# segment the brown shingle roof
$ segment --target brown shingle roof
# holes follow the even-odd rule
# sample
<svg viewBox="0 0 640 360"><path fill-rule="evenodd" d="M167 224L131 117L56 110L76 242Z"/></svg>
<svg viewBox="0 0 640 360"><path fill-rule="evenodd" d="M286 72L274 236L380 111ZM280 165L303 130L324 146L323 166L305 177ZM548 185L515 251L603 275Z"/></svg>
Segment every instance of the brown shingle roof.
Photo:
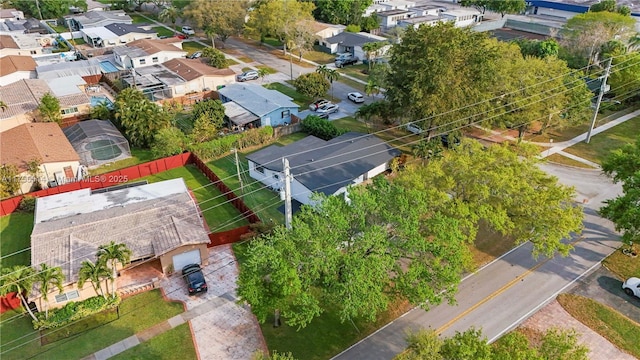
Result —
<svg viewBox="0 0 640 360"><path fill-rule="evenodd" d="M15 165L22 171L27 171L26 162L38 157L43 164L55 162L74 161L79 161L79 157L69 142L58 124L54 123L30 123L21 125L0 133L0 150L1 148L0 160L2 164L11 164Z"/></svg>
<svg viewBox="0 0 640 360"><path fill-rule="evenodd" d="M181 49L164 41L145 39L141 39L130 42L126 46L133 47L137 47L143 50L149 54L149 55L157 53L163 51L185 51Z"/></svg>
<svg viewBox="0 0 640 360"><path fill-rule="evenodd" d="M235 75L235 72L229 68L225 69L219 69L208 65L198 59L173 59L163 63L164 66L188 81L196 79L202 76L224 76Z"/></svg>
<svg viewBox="0 0 640 360"><path fill-rule="evenodd" d="M36 63L31 56L23 56L11 55L0 58L0 76L8 75L18 71L34 71L36 67Z"/></svg>
<svg viewBox="0 0 640 360"><path fill-rule="evenodd" d="M40 99L47 93L53 93L45 80L39 79L24 79L0 88L0 98L8 106L4 112L0 111L0 120L4 119L8 119L18 115L27 113L33 111L38 107ZM75 106L90 103L90 98L84 93L78 93L69 95L58 97L61 107Z"/></svg>
<svg viewBox="0 0 640 360"><path fill-rule="evenodd" d="M0 35L0 49L8 48L13 49L19 49L19 47L12 37L9 35Z"/></svg>

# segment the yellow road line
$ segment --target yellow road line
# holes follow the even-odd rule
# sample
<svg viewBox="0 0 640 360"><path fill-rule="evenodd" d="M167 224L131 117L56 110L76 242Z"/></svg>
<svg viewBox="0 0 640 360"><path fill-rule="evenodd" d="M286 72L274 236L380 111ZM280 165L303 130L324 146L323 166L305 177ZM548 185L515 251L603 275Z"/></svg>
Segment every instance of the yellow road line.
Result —
<svg viewBox="0 0 640 360"><path fill-rule="evenodd" d="M487 302L498 296L527 276L535 271L543 265L554 258L548 258L529 269L525 272L518 276L514 279L483 299L452 319L448 322L436 330L436 334L441 334L455 323ZM570 244L573 245L581 241L584 237L580 237Z"/></svg>

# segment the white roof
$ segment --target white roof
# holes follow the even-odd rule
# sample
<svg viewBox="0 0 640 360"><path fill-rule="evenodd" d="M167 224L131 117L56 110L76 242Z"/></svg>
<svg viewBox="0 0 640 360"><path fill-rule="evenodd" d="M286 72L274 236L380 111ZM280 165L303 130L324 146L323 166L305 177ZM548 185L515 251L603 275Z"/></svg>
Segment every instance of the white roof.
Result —
<svg viewBox="0 0 640 360"><path fill-rule="evenodd" d="M76 94L82 94L83 92L79 87L87 84L85 80L79 75L70 75L72 76L61 77L57 78L45 79L46 82L55 97L59 97Z"/></svg>
<svg viewBox="0 0 640 360"><path fill-rule="evenodd" d="M105 42L110 39L118 39L118 35L115 34L109 30L104 27L92 27L90 28L84 28L80 30L82 32L88 36L88 37L95 38L100 38Z"/></svg>
<svg viewBox="0 0 640 360"><path fill-rule="evenodd" d="M479 15L482 13L481 12L475 9L451 9L443 12L442 11L443 16L447 14L457 16L455 17L470 15Z"/></svg>
<svg viewBox="0 0 640 360"><path fill-rule="evenodd" d="M91 189L83 189L75 191L38 198L35 214L35 224L43 222L81 214L86 214L115 207L124 207L127 205L160 198L175 194L184 193L189 192L182 178L175 179L108 192L95 194L91 194Z"/></svg>

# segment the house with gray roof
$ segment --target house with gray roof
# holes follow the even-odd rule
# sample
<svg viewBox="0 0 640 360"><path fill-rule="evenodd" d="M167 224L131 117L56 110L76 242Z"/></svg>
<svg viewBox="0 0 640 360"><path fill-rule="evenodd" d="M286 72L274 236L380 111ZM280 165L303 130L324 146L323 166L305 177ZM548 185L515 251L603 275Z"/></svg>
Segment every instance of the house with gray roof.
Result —
<svg viewBox="0 0 640 360"><path fill-rule="evenodd" d="M320 45L324 48L324 51L334 54L339 53L349 53L355 56L359 59L365 59L366 55L362 48L363 44L374 42L384 42L388 40L384 37L378 36L364 32L357 33L343 32L332 37L320 41ZM380 50L380 55L383 55L392 45L387 45Z"/></svg>
<svg viewBox="0 0 640 360"><path fill-rule="evenodd" d="M114 23L105 26L85 28L81 29L80 31L85 42L93 47L111 47L126 44L141 39L157 39L157 32L151 29L150 26L143 26L121 23Z"/></svg>
<svg viewBox="0 0 640 360"><path fill-rule="evenodd" d="M116 10L112 11L95 11L83 13L84 14L66 16L64 20L68 23L65 25L75 31L85 28L96 27L100 27L115 23L123 24L132 24L133 22L132 18L122 10Z"/></svg>
<svg viewBox="0 0 640 360"><path fill-rule="evenodd" d="M31 263L35 266L46 264L51 267L60 267L65 278L63 292L54 291L49 297L49 307L62 307L70 300L80 300L97 295L91 285L77 286L79 269L84 261L96 261L96 252L101 245L108 245L111 241L124 244L132 251L130 264L119 272L135 271L136 265L154 262L164 275L181 270L185 265L207 263L209 239L197 206L183 180L179 178L161 182L102 192L86 189L38 198L36 202L35 222L31 238ZM40 296L38 289L34 289L35 298Z"/></svg>
<svg viewBox="0 0 640 360"><path fill-rule="evenodd" d="M282 159L286 158L289 162L291 171L291 197L302 204L313 204L311 197L313 193L322 193L328 196L346 193L349 186L356 185L374 177L388 170L390 161L401 154L400 150L389 145L374 135L353 132L349 132L333 139L326 141L313 136L309 136L285 146L272 145L247 156L250 176L275 190L281 189L284 185L283 181L284 177Z"/></svg>
<svg viewBox="0 0 640 360"><path fill-rule="evenodd" d="M231 126L237 125L243 127L281 126L282 125L291 124L291 116L298 114L299 105L293 102L291 98L275 90L265 88L256 84L244 83L234 83L226 86L218 90L219 97L226 109L225 113Z"/></svg>

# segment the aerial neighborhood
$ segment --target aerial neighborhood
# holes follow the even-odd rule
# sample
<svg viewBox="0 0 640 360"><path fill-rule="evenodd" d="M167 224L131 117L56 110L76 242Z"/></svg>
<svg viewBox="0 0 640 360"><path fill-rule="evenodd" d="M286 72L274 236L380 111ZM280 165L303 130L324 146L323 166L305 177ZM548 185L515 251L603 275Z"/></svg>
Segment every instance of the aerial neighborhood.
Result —
<svg viewBox="0 0 640 360"><path fill-rule="evenodd" d="M640 56L640 2L629 0L3 0L0 5L0 359L331 359L448 360L453 359L600 360L640 359Z"/></svg>

